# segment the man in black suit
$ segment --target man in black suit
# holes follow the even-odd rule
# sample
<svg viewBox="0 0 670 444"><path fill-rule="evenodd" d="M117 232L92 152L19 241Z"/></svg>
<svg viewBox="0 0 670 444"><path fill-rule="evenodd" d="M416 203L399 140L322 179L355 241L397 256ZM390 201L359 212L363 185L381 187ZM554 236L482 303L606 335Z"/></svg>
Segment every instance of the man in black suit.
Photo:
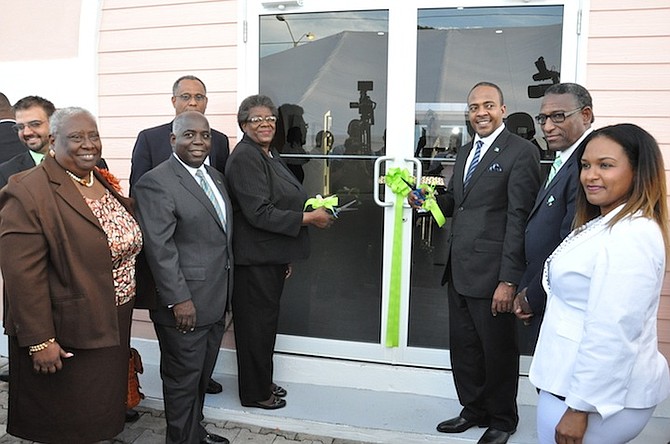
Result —
<svg viewBox="0 0 670 444"><path fill-rule="evenodd" d="M545 183L541 188L529 217L525 235L526 270L519 284L520 291L515 298L515 314L532 329L529 346L534 349L545 307L546 295L542 285L542 273L545 260L570 232L575 214L576 191L579 184L579 164L589 135L592 131L591 125L594 119L591 95L584 87L573 83L560 83L548 88L543 98L539 114L536 119L544 134L548 149L556 153L556 158Z"/></svg>
<svg viewBox="0 0 670 444"><path fill-rule="evenodd" d="M459 149L454 168L446 193L437 198L444 215L453 218L447 245L447 263L442 283L448 283L449 325L452 370L459 400L463 407L459 415L438 425L437 430L444 433L460 433L476 425L487 428L478 444L504 444L516 430L518 419L516 400L518 385L519 356L515 331L515 319L512 309L515 290L524 270L524 233L526 222L540 184L539 154L535 146L505 129L503 119L506 110L501 89L493 83L481 82L474 86L468 96L468 118L476 134L473 140Z"/></svg>
<svg viewBox="0 0 670 444"><path fill-rule="evenodd" d="M19 100L14 106L16 117L16 122L14 126L18 131L18 137L23 146L22 152L0 165L0 188L5 186L11 175L31 168L39 164L49 150L50 143L49 139L50 129L49 120L55 109L53 103L39 96L28 96Z"/></svg>
<svg viewBox="0 0 670 444"><path fill-rule="evenodd" d="M143 130L138 135L132 154L130 180L131 189L139 179L145 173L169 158L172 152L170 137L172 122ZM173 86L173 94L171 100L177 116L185 111L198 111L204 115L208 101L205 84L197 77L190 75L185 75L176 80ZM229 154L229 144L227 135L212 129L211 152L205 163L215 168L223 174L225 168L225 164Z"/></svg>
<svg viewBox="0 0 670 444"><path fill-rule="evenodd" d="M134 194L137 201L137 213L144 237L145 254L157 287L157 300L150 312L161 350L161 374L167 423L166 440L167 444L228 443L227 439L207 432L202 424L205 392L217 358L224 331L224 320L231 278L232 256L232 210L222 174L212 167L203 164L211 149L211 132L206 118L199 112L187 111L174 118L171 140L174 154L167 160L147 173L136 183Z"/></svg>
<svg viewBox="0 0 670 444"><path fill-rule="evenodd" d="M26 149L19 139L17 133L13 127L16 123L15 118L15 112L6 96L2 93L0 93L0 163L6 162L15 156L24 153Z"/></svg>

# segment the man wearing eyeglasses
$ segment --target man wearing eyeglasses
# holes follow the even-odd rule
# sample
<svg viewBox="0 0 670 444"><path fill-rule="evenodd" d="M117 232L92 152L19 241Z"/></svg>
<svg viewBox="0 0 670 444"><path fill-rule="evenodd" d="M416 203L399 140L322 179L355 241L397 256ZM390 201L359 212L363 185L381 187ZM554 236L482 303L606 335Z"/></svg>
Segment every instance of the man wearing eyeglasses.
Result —
<svg viewBox="0 0 670 444"><path fill-rule="evenodd" d="M173 152L170 143L170 137L172 121L162 125L146 129L140 132L135 143L132 155L132 161L130 179L131 193L132 187L143 174L152 169L169 158ZM205 84L198 78L192 75L184 75L174 82L171 100L176 116L186 111L197 111L204 114L208 103ZM229 154L229 144L227 135L212 129L212 145L210 154L205 163L223 173L225 169L225 164Z"/></svg>
<svg viewBox="0 0 670 444"><path fill-rule="evenodd" d="M18 138L16 133L12 127L15 123L15 113L7 97L2 93L0 93L0 163L4 162L25 151L25 148Z"/></svg>
<svg viewBox="0 0 670 444"><path fill-rule="evenodd" d="M527 267L518 287L520 291L516 295L514 303L514 312L532 331L527 345L534 351L545 306L546 294L542 286L543 265L546 259L570 232L575 213L576 190L579 185L579 165L589 134L593 131L591 125L594 119L591 94L583 87L574 83L560 83L548 88L542 101L540 112L535 118L544 133L548 149L555 152L556 157L549 173L539 192L529 217L525 233L525 251Z"/></svg>
<svg viewBox="0 0 670 444"><path fill-rule="evenodd" d="M19 100L14 106L16 122L12 127L24 147L21 153L0 165L0 189L6 185L10 176L38 165L49 150L49 136L50 130L49 119L55 110L53 103L48 100L38 96L28 96Z"/></svg>

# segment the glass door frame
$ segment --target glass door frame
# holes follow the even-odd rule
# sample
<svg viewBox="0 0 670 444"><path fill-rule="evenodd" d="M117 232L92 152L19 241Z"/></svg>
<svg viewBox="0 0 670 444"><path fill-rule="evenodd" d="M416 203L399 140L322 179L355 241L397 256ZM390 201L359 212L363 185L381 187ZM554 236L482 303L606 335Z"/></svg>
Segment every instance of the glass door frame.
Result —
<svg viewBox="0 0 670 444"><path fill-rule="evenodd" d="M417 19L419 9L434 8L456 8L462 6L462 2L450 0L415 0L411 2L382 0L340 0L336 2L325 2L321 0L302 0L302 6L286 6L283 10L271 5L278 3L259 0L240 0L239 5L242 19L238 37L238 102L249 95L258 93L259 77L259 16L270 14L279 14L377 10L387 10L389 19L388 32L387 112L386 156L393 158L385 167L396 166L413 170L413 163L406 160L414 157L414 126L416 99ZM278 335L276 348L278 352L433 368L450 368L450 350L409 347L407 343L408 332L412 226L412 212L406 205L403 216L403 252L400 317L400 342L397 348L388 348L383 345L387 326L386 318L391 266L391 252L393 240L394 207L387 207L384 211L383 233L382 304L381 343L377 344L283 335ZM588 0L494 0L484 1L469 0L467 7L497 7L547 5L560 5L564 6L561 75L562 81L583 81L586 69L585 59L586 39L580 28L582 20L587 21L581 12ZM527 371L530 358L522 358L521 372Z"/></svg>

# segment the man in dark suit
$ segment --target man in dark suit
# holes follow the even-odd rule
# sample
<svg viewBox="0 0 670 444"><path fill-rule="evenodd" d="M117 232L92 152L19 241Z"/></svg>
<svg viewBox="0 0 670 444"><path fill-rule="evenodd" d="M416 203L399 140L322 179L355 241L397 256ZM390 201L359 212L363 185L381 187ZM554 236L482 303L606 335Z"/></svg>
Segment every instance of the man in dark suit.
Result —
<svg viewBox="0 0 670 444"><path fill-rule="evenodd" d="M556 153L556 157L545 183L541 188L529 217L525 235L526 270L519 284L520 291L515 298L515 314L532 329L529 346L534 349L543 315L546 301L546 294L542 286L542 273L545 260L570 232L575 214L576 191L579 184L579 164L589 135L592 131L591 125L594 120L591 95L584 87L573 83L562 83L550 86L543 98L539 115L535 117L541 127L547 142L548 149Z"/></svg>
<svg viewBox="0 0 670 444"><path fill-rule="evenodd" d="M170 137L172 122L144 130L139 133L132 154L130 180L131 189L142 175L170 157L172 150L170 143ZM204 83L196 77L191 75L185 75L176 80L173 86L173 94L171 100L177 116L186 111L197 111L204 114L207 106L208 100ZM209 157L205 163L215 168L223 174L225 168L225 164L229 154L229 144L227 135L212 129L211 150Z"/></svg>
<svg viewBox="0 0 670 444"><path fill-rule="evenodd" d="M437 430L444 433L460 433L474 426L488 427L478 444L505 444L516 429L518 421L516 401L518 382L519 355L515 336L515 318L512 312L515 289L524 271L524 232L527 218L539 187L539 154L535 146L505 129L503 119L506 110L501 89L493 83L480 82L468 94L468 118L475 132L474 140L459 149L452 176L446 193L437 198L444 215L453 217L447 245L447 263L442 283L448 282L449 323L451 362L456 389L463 408L459 415L438 425Z"/></svg>
<svg viewBox="0 0 670 444"><path fill-rule="evenodd" d="M6 96L2 93L0 93L0 164L25 151L25 147L21 143L13 127L15 123L15 117L14 110Z"/></svg>
<svg viewBox="0 0 670 444"><path fill-rule="evenodd" d="M156 305L150 312L161 350L161 371L167 427L166 443L229 443L225 438L207 432L202 425L205 392L217 358L224 331L224 319L228 298L232 263L232 211L222 174L213 168L203 164L211 149L211 132L206 118L198 112L188 110L175 118L170 139L174 153L168 160L145 174L135 185L138 217L144 236L146 257L158 289Z"/></svg>

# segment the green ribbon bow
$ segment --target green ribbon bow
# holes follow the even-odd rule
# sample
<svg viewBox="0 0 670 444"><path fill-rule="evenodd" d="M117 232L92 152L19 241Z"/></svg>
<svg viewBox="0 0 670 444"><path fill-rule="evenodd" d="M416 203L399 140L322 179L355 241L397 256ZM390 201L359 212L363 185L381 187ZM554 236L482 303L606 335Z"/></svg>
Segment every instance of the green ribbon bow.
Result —
<svg viewBox="0 0 670 444"><path fill-rule="evenodd" d="M335 209L338 204L338 197L335 195L329 196L325 198L318 194L314 198L310 198L305 202L304 207L305 211L310 205L314 209L320 208L322 207L329 210L335 214Z"/></svg>

